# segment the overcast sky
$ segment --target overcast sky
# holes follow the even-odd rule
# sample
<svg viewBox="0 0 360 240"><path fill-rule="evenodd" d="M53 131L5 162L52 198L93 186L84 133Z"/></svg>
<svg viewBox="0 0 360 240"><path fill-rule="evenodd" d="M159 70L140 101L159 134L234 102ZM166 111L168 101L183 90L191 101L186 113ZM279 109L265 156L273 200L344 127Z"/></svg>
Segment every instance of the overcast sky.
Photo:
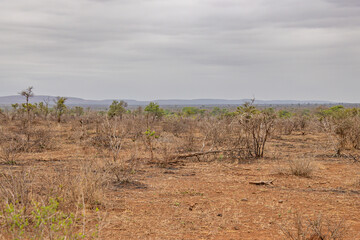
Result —
<svg viewBox="0 0 360 240"><path fill-rule="evenodd" d="M90 99L130 99L145 100L177 98L187 99L202 98L215 98L238 99L255 97L259 99L326 100L354 102L360 102L360 0L0 0L0 95L13 95L29 86L34 86L34 93L41 94L80 97Z"/></svg>

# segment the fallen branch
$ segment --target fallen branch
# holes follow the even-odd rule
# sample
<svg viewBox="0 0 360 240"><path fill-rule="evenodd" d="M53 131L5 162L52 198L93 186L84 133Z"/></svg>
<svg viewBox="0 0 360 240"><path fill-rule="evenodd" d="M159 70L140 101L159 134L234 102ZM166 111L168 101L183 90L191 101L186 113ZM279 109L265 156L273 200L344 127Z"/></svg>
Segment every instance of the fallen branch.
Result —
<svg viewBox="0 0 360 240"><path fill-rule="evenodd" d="M247 150L245 148L243 149L235 149L217 150L208 151L196 152L184 154L175 155L170 157L169 160L173 160L184 159L192 157L197 157L212 154L224 153L229 152L239 152Z"/></svg>
<svg viewBox="0 0 360 240"><path fill-rule="evenodd" d="M249 182L249 184L258 185L273 185L274 180L269 180L271 181L261 181L253 182Z"/></svg>

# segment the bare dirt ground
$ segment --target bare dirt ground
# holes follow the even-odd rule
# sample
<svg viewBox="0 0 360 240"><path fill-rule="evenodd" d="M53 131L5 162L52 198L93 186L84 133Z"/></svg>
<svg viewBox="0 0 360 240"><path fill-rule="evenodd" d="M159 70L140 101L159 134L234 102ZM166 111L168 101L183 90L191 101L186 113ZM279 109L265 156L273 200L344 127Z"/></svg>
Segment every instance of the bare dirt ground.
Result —
<svg viewBox="0 0 360 240"><path fill-rule="evenodd" d="M113 184L106 189L107 208L103 210L107 216L103 221L100 239L286 239L280 229L294 229L295 213L301 214L304 222L321 217L336 222L342 221L346 229L345 239L360 239L360 164L349 158L335 158L325 147L327 139L325 135L304 135L296 134L284 135L271 140L268 145L265 158L243 163L224 161L219 157L206 159L187 159L172 165L165 167L145 163L141 165L130 182L119 184ZM19 169L30 166L37 172L47 172L51 179L52 171L61 171L61 169L75 167L78 161L92 157L93 151L79 147L64 140L58 149L49 152L24 154L22 163L15 166L1 165L1 169ZM303 156L313 159L313 172L310 178L299 177L286 173L289 160ZM255 185L248 182L273 181L268 185ZM89 218L95 214L90 210Z"/></svg>

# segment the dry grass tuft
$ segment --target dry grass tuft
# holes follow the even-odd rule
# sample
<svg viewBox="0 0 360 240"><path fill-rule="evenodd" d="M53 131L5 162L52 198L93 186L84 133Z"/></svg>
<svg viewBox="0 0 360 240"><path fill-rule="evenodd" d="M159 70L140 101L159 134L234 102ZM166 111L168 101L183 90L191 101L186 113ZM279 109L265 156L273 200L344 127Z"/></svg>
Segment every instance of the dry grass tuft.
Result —
<svg viewBox="0 0 360 240"><path fill-rule="evenodd" d="M310 178L314 170L314 165L312 160L307 158L297 158L293 160L290 160L289 163L289 167L290 173L296 176Z"/></svg>
<svg viewBox="0 0 360 240"><path fill-rule="evenodd" d="M295 214L294 221L294 227L286 227L280 226L280 230L287 239L292 240L340 240L345 238L346 232L346 228L343 221L334 222L324 218L320 215L314 220L309 220L305 224L303 218L300 214Z"/></svg>

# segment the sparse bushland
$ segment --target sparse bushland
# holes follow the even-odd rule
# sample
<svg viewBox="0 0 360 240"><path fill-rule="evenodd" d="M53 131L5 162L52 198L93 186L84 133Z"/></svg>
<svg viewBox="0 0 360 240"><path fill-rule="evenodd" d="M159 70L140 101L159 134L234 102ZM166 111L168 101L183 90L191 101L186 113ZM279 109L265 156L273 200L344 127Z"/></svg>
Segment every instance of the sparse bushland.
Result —
<svg viewBox="0 0 360 240"><path fill-rule="evenodd" d="M319 121L323 129L328 135L334 149L337 155L340 156L344 150L349 149L359 149L360 145L360 110L356 108L345 108L340 105L325 109L318 112Z"/></svg>
<svg viewBox="0 0 360 240"><path fill-rule="evenodd" d="M177 211L186 211L185 216L197 221L188 211L198 215L196 204L211 217L216 206L206 201L215 199L211 194L217 195L216 200L223 201L219 194L221 188L226 188L229 181L235 180L234 189L250 178L257 180L272 180L272 175L265 170L279 160L286 168L283 176L275 174L276 180L273 187L259 193L251 188L252 197L242 202L235 202L232 211L248 201L256 205L259 199L254 200L259 195L264 196L278 190L279 196L286 198L292 195L301 196L309 190L324 191L358 194L358 186L337 190L319 174L328 170L317 161L330 149L320 150L320 139L326 139L325 133L333 139L334 152L339 148L341 152L354 153L359 148L358 116L357 110L338 107L320 111L313 109L267 109L247 103L236 109L205 108L161 109L158 104L152 103L147 108L128 111L123 103L119 111L88 110L78 107L64 107L59 121L59 109L53 105L34 103L31 108L16 104L11 111L4 110L0 127L0 194L2 200L0 210L1 237L17 239L54 239L101 238L101 232L105 224L106 212L113 212L112 221L120 221L106 231L121 228L123 233L127 231L126 227L132 224L146 228L147 224L136 222L137 207L126 208L132 197L138 197L136 190L128 192L133 183L145 182L151 186L151 197L142 192L146 197L136 204L150 203L160 209L165 198L174 195L166 184L173 184L172 179L191 186L192 177L196 175L196 181L205 181L204 196L189 196L177 207ZM327 231L314 235L318 225L325 226L323 221L313 220L310 225L302 223L300 230L305 234L296 235L290 227L288 239L309 239L314 236L330 239ZM276 208L277 199L266 205L266 215ZM155 213L146 208L146 219L162 214L162 210ZM312 157L299 157L308 144L314 144L306 153ZM323 188L312 189L317 179L321 179ZM227 225L240 215L218 227L229 233ZM164 185L153 187L159 179L166 180ZM30 108L31 125L27 128L28 114ZM320 169L313 174L316 169L313 164L315 160ZM192 206L182 209L189 201ZM225 214L215 218L228 218ZM206 176L205 180L200 178L201 173ZM345 159L335 158L340 163ZM302 184L305 189L296 189ZM217 187L216 192L211 192L213 187ZM206 168L213 165L216 170ZM127 194L124 202L123 193ZM184 224L179 229L186 229ZM160 195L161 200L154 197ZM295 175L303 178L288 176Z"/></svg>

